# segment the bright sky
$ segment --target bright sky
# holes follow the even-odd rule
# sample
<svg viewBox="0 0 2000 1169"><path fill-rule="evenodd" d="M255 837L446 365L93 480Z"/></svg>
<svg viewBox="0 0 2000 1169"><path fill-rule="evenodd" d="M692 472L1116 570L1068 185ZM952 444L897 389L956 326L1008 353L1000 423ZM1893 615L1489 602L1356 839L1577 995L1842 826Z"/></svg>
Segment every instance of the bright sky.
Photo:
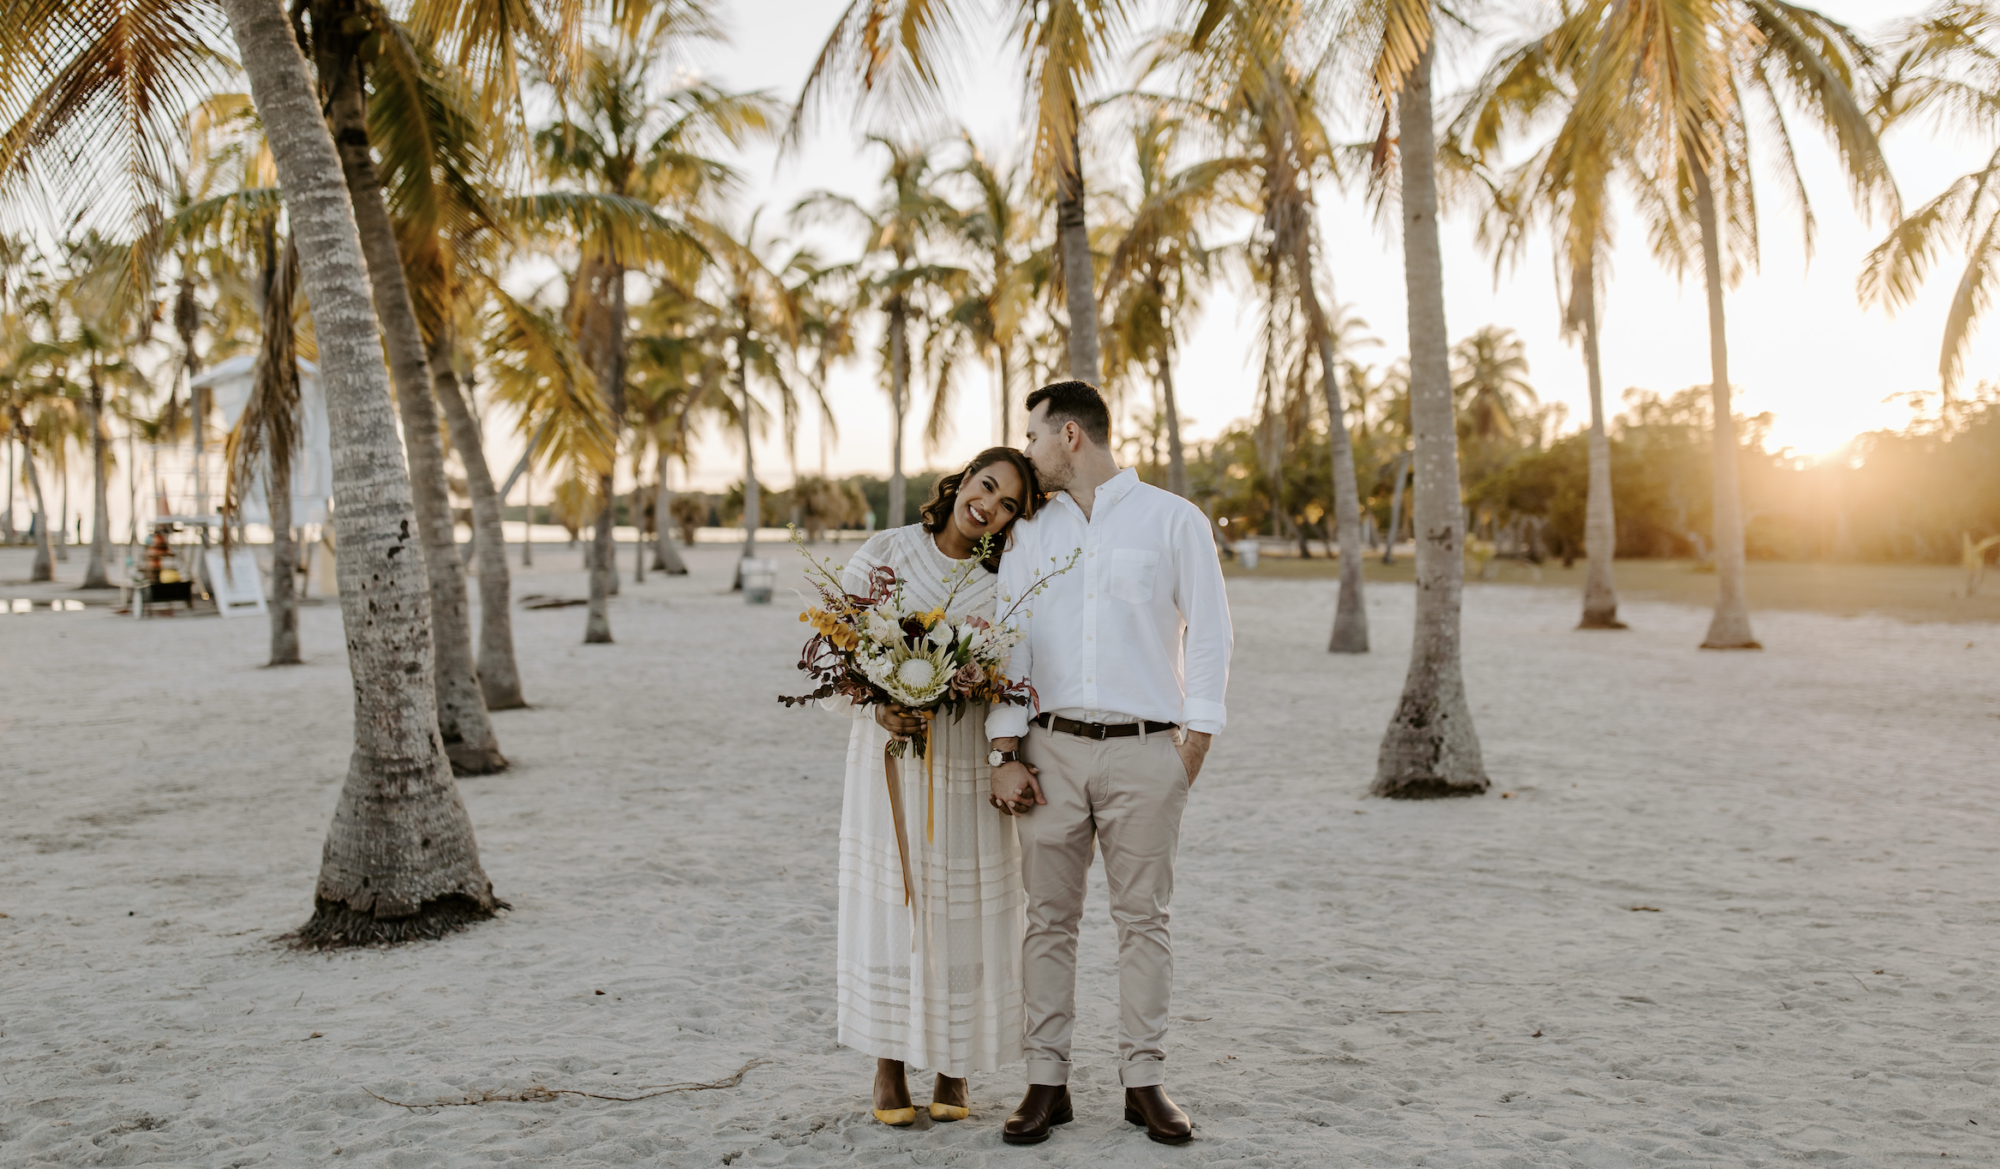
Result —
<svg viewBox="0 0 2000 1169"><path fill-rule="evenodd" d="M1807 456L1830 453L1859 431L1906 423L1908 408L1883 400L1892 393L1934 389L1938 342L1956 268L1950 258L1916 303L1896 316L1857 306L1853 285L1862 257L1887 229L1859 219L1824 145L1801 134L1800 148L1821 234L1808 267L1795 210L1779 182L1760 176L1763 236L1762 266L1728 300L1732 380L1740 387L1739 409L1775 413L1774 441ZM1628 223L1614 256L1604 315L1604 373L1612 402L1629 385L1667 392L1709 380L1705 312L1699 277L1680 285L1650 258L1643 230ZM1545 238L1531 247L1521 267L1495 287L1489 262L1474 245L1469 221L1448 218L1444 232L1447 314L1454 340L1490 323L1513 327L1527 344L1532 381L1544 400L1569 403L1573 425L1588 416L1580 354L1558 336L1558 311ZM767 87L793 97L838 8L825 0L735 0L730 9L735 42L700 54L712 79L731 88ZM1387 362L1405 351L1405 327L1400 242L1375 225L1358 195L1320 191L1321 224L1338 299L1353 304L1384 343L1375 359ZM1177 376L1189 438L1206 438L1251 409L1255 377L1252 315L1230 288L1217 288L1180 359ZM872 198L881 156L863 145L839 109L830 108L815 137L798 157L779 162L767 151L748 160L746 202L782 213L806 190L821 186ZM841 435L828 460L833 472L887 472L888 402L871 363L847 366L831 381ZM993 36L994 56L967 71L952 107L979 139L1001 152L1015 149L1020 123L1013 54ZM1906 205L1917 206L1981 160L1979 143L1942 143L1927 129L1900 132L1886 144ZM931 457L911 438L906 466L946 465L994 438L990 374L976 369L961 384L954 441ZM1906 0L1824 0L1823 10L1868 30L1922 7ZM694 482L711 489L740 478L740 448L717 439L699 451ZM790 477L776 436L759 444L760 479L781 486ZM1975 378L2000 360L2000 334L1978 343L1969 367ZM800 444L801 467L817 465L817 437L808 430ZM1449 67L1459 77L1481 63L1470 57ZM842 242L828 237L821 248L837 255Z"/></svg>

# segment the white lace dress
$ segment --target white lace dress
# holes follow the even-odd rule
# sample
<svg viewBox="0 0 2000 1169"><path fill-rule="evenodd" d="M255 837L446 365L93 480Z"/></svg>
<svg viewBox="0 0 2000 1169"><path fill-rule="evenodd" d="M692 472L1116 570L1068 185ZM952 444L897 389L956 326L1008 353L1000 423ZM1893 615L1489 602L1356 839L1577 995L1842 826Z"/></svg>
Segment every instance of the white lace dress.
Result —
<svg viewBox="0 0 2000 1169"><path fill-rule="evenodd" d="M924 761L911 753L898 761L916 896L908 909L882 759L889 736L874 720L872 710L856 711L849 741L840 842L837 1033L840 1043L871 1055L959 1078L1021 1060L1024 1024L1021 971L1025 910L1016 824L990 805L984 704L953 720L940 717L934 728L932 774L927 785ZM889 565L904 583L906 607L932 608L946 599L946 578L967 577L946 617L994 616L997 577L974 562L947 559L919 524L878 533L847 561L842 580L849 593L866 594L866 575L878 565ZM927 790L935 792L936 808L927 806Z"/></svg>

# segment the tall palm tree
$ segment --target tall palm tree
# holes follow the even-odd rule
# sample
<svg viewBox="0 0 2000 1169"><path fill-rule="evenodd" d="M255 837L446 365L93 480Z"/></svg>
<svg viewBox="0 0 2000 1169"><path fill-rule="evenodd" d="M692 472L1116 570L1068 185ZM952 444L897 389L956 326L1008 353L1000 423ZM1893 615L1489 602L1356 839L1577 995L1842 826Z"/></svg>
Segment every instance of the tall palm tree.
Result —
<svg viewBox="0 0 2000 1169"><path fill-rule="evenodd" d="M339 945L433 937L491 915L499 903L481 866L469 817L458 794L438 727L427 577L418 560L412 492L402 455L369 274L340 156L289 20L279 0L226 0L225 8L269 141L299 247L303 287L312 311L328 405L333 459L340 601L355 698L355 748L322 856L313 917L299 932L308 944Z"/></svg>
<svg viewBox="0 0 2000 1169"><path fill-rule="evenodd" d="M1603 257L1611 245L1610 180L1615 169L1638 177L1624 143L1613 141L1602 123L1567 120L1559 132L1494 189L1488 215L1481 218L1479 239L1496 253L1496 280L1501 265L1519 258L1530 221L1546 218L1555 246L1559 282L1567 285L1563 318L1564 334L1579 339L1585 364L1590 408L1585 544L1587 562L1579 629L1621 629L1615 582L1616 523L1599 341L1599 288ZM1501 150L1503 135L1551 110L1561 114L1575 105L1580 68L1594 28L1591 3L1564 0L1554 27L1498 53L1452 127L1459 150L1478 168Z"/></svg>
<svg viewBox="0 0 2000 1169"><path fill-rule="evenodd" d="M868 274L856 286L857 302L879 305L885 316L885 362L892 413L891 468L886 528L905 523L905 430L912 392L911 324L921 325L927 336L934 332L944 306L953 303L952 288L964 274L962 269L930 262L923 253L929 243L949 239L958 213L939 188L930 148L870 137L890 155L882 179L882 195L872 207L831 191L815 191L804 196L794 208L794 218L802 221L843 222L858 229L864 242L862 262ZM934 405L929 436L934 444L945 419ZM943 402L950 382L942 375L934 381L934 398Z"/></svg>
<svg viewBox="0 0 2000 1169"><path fill-rule="evenodd" d="M704 235L714 262L707 277L709 316L707 344L724 359L724 376L732 394L728 410L736 419L744 452L743 560L754 556L762 512L761 488L756 475L754 444L759 416L769 413L753 392L752 375L778 392L780 412L787 418L796 417L798 402L794 376L802 310L798 289L787 282L786 274L809 271L810 257L798 256L776 266L764 258L772 243L759 233L760 211L752 214L740 234L708 223Z"/></svg>
<svg viewBox="0 0 2000 1169"><path fill-rule="evenodd" d="M299 552L292 525L293 469L301 435L300 392L294 313L299 257L289 237L279 249L274 221L266 220L263 244L263 332L253 371L252 390L228 444L229 472L225 490L225 513L238 513L254 481L261 477L273 535L270 610L270 666L300 664L295 580Z"/></svg>
<svg viewBox="0 0 2000 1169"><path fill-rule="evenodd" d="M439 724L454 767L461 774L490 774L506 768L477 679L469 619L469 598L451 510L438 405L425 337L418 319L377 159L368 104L371 76L379 90L422 73L424 64L406 30L374 0L308 0L312 21L312 51L328 117L345 171L400 409L422 554L430 586Z"/></svg>
<svg viewBox="0 0 2000 1169"><path fill-rule="evenodd" d="M48 376L48 369L64 360L64 352L56 343L33 337L29 321L10 313L0 324L0 337L6 338L4 351L0 351L0 404L9 438L20 446L20 466L27 479L34 510L35 551L29 581L44 582L53 580L54 551L51 519L35 457L36 436L45 413L62 405L58 383Z"/></svg>
<svg viewBox="0 0 2000 1169"><path fill-rule="evenodd" d="M1187 315L1199 309L1201 293L1211 271L1211 252L1203 243L1199 229L1224 207L1249 205L1252 160L1228 151L1176 170L1173 164L1184 121L1157 107L1134 119L1129 135L1138 177L1137 204L1129 208L1104 281L1118 343L1114 348L1150 371L1159 389L1167 444L1169 489L1185 498L1190 490L1173 373L1177 345Z"/></svg>
<svg viewBox="0 0 2000 1169"><path fill-rule="evenodd" d="M1413 433L1417 594L1410 661L1402 693L1381 744L1372 794L1395 798L1425 798L1482 794L1490 786L1464 687L1461 645L1464 527L1438 227L1437 158L1432 80L1436 44L1433 4L1428 0L1388 0L1353 11L1354 23L1335 31L1342 42L1370 46L1366 64L1376 101L1393 110L1408 313L1410 426ZM1377 142L1377 160L1389 161L1389 119L1386 115Z"/></svg>
<svg viewBox="0 0 2000 1169"><path fill-rule="evenodd" d="M690 287L703 247L681 217L736 180L733 169L702 152L712 144L740 145L774 131L780 109L764 93L731 94L704 83L682 86L656 98L652 78L656 56L683 31L663 6L650 18L620 29L616 42L588 52L574 110L535 134L536 151L548 176L563 189L516 202L525 210L576 214L577 265L571 279L567 316L578 345L605 396L615 452L618 426L626 413L627 334L630 326L625 273L650 262L664 264L680 286ZM607 599L617 581L612 529L612 465L601 470L585 643L611 641ZM593 204L569 196L595 196Z"/></svg>
<svg viewBox="0 0 2000 1169"><path fill-rule="evenodd" d="M1489 324L1452 347L1452 389L1462 436L1484 441L1498 437L1511 438L1516 434L1518 416L1538 398L1527 378L1529 368L1525 345L1512 329Z"/></svg>
<svg viewBox="0 0 2000 1169"><path fill-rule="evenodd" d="M1718 598L1703 648L1756 649L1744 586L1745 560L1736 430L1728 372L1725 291L1755 259L1758 227L1750 151L1754 123L1773 127L1773 157L1798 205L1808 248L1816 231L1808 193L1792 152L1788 106L1829 137L1854 196L1865 210L1876 202L1897 206L1894 184L1856 87L1874 64L1872 52L1853 31L1813 10L1780 0L1663 0L1648 4L1593 0L1589 46L1578 72L1578 95L1567 121L1577 127L1597 127L1639 159L1647 174L1635 191L1652 222L1655 250L1678 271L1699 258L1708 307L1714 447L1713 516Z"/></svg>
<svg viewBox="0 0 2000 1169"><path fill-rule="evenodd" d="M1068 376L1096 383L1100 377L1096 269L1086 217L1081 130L1087 90L1128 22L1129 0L1006 0L1001 4L1023 67L1023 89L1037 174L1055 190L1058 245L1068 320ZM971 5L964 0L851 0L842 11L803 85L790 137L796 140L812 107L838 85L857 84L863 107L874 106L905 124L936 106L953 60L974 51Z"/></svg>
<svg viewBox="0 0 2000 1169"><path fill-rule="evenodd" d="M1952 408L1971 339L1987 307L2000 265L2000 148L1981 166L1954 181L1940 194L1901 220L1869 254L1858 283L1861 300L1895 309L1907 306L1943 250L1956 247L1966 252L1941 337L1938 368L1945 405ZM2000 90L2000 12L1978 0L1942 0L1922 15L1897 24L1887 35L1894 66L1875 103L1885 126L1924 119L1941 128L1990 131L1992 103Z"/></svg>
<svg viewBox="0 0 2000 1169"><path fill-rule="evenodd" d="M1347 414L1338 383L1337 333L1320 302L1313 189L1318 180L1336 176L1334 148L1319 111L1326 77L1299 62L1303 38L1315 25L1304 5L1293 0L1258 5L1236 0L1200 0L1190 34L1180 49L1200 100L1219 110L1256 164L1268 316L1296 308L1303 316L1319 367L1321 392L1328 415L1335 528L1341 551L1340 585L1328 651L1360 653L1369 649L1363 578L1360 500ZM1344 38L1357 35L1350 27L1339 32Z"/></svg>
<svg viewBox="0 0 2000 1169"><path fill-rule="evenodd" d="M962 135L969 155L952 173L970 180L975 194L972 203L950 221L962 247L981 261L967 272L965 294L951 308L949 316L957 336L994 364L996 379L1000 445L1012 444L1016 350L1025 318L1031 313L1037 293L1031 264L1033 225L1022 172L1018 166L997 170L967 133Z"/></svg>

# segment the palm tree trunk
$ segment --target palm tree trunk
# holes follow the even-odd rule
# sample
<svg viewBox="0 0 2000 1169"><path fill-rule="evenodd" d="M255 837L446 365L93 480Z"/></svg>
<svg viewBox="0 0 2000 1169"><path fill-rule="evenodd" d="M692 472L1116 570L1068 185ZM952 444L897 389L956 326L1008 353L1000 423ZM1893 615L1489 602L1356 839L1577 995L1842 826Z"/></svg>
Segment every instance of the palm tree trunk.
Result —
<svg viewBox="0 0 2000 1169"><path fill-rule="evenodd" d="M1372 793L1399 799L1481 794L1489 785L1464 689L1460 651L1464 536L1438 230L1432 92L1433 44L1424 48L1398 99L1404 240L1411 360L1410 391L1415 447L1416 602L1411 656L1403 692L1382 743Z"/></svg>
<svg viewBox="0 0 2000 1169"><path fill-rule="evenodd" d="M761 519L761 494L755 471L751 402L747 387L747 321L746 332L738 335L736 345L735 377L741 414L744 448L744 472L743 511L744 541L742 559L746 560L754 556L756 551L756 535ZM737 584L741 587L742 570L739 562Z"/></svg>
<svg viewBox="0 0 2000 1169"><path fill-rule="evenodd" d="M1011 446L1012 398L1011 365L1009 345L999 344L998 350L1000 430L999 446Z"/></svg>
<svg viewBox="0 0 2000 1169"><path fill-rule="evenodd" d="M1382 562L1384 566L1392 566L1394 562L1394 548L1402 529L1405 484L1408 474L1409 452L1398 455L1394 462L1394 477L1389 524L1385 534Z"/></svg>
<svg viewBox="0 0 2000 1169"><path fill-rule="evenodd" d="M900 296L891 301L890 309L891 383L892 411L892 461L887 504L889 514L883 520L883 529L899 527L905 523L906 485L903 464L905 417L909 400L909 376L910 366L906 328L907 318L904 304Z"/></svg>
<svg viewBox="0 0 2000 1169"><path fill-rule="evenodd" d="M633 475L634 485L628 501L628 511L635 529L634 570L634 583L643 583L645 576L645 559L648 551L645 539L645 526L642 496L644 492L642 469L643 443L635 435ZM656 488L654 494L656 498L658 493Z"/></svg>
<svg viewBox="0 0 2000 1169"><path fill-rule="evenodd" d="M30 578L31 583L53 581L53 549L48 512L41 480L35 463L27 425L20 411L16 409L11 415L20 444L22 464L29 482L35 510L32 522L36 543Z"/></svg>
<svg viewBox="0 0 2000 1169"><path fill-rule="evenodd" d="M354 692L355 748L322 855L313 917L297 935L305 945L348 945L435 937L492 914L499 904L480 863L469 817L456 788L438 727L427 580L411 527L417 518L394 415L367 270L341 163L280 0L225 0L225 6L285 195L319 347L331 431L340 598Z"/></svg>
<svg viewBox="0 0 2000 1169"><path fill-rule="evenodd" d="M1713 193L1705 168L1693 163L1691 170L1702 239L1703 264L1707 301L1712 378L1713 440L1713 531L1718 588L1716 607L1702 649L1761 649L1751 629L1745 584L1745 550L1737 464L1737 446L1731 404L1718 225Z"/></svg>
<svg viewBox="0 0 2000 1169"><path fill-rule="evenodd" d="M56 560L67 564L68 558L69 479L66 458L67 438L58 438L59 446L52 464L61 474L60 513L54 526ZM205 526L202 533L207 534Z"/></svg>
<svg viewBox="0 0 2000 1169"><path fill-rule="evenodd" d="M534 507L532 500L532 466L525 470L523 478L524 506L526 518L524 525L524 534L521 561L523 567L533 567L533 541Z"/></svg>
<svg viewBox="0 0 2000 1169"><path fill-rule="evenodd" d="M104 422L105 395L97 369L93 367L90 372L88 422L90 426L93 482L93 527L88 564L82 588L111 588L106 568L109 551L110 527L108 492L108 443Z"/></svg>
<svg viewBox="0 0 2000 1169"><path fill-rule="evenodd" d="M439 727L454 770L461 775L486 775L506 769L486 710L474 664L464 566L456 541L435 395L422 332L413 307L393 227L369 144L357 39L343 30L354 11L350 0L314 0L315 49L322 85L330 88L327 109L360 235L401 418L419 536L430 590Z"/></svg>
<svg viewBox="0 0 2000 1169"><path fill-rule="evenodd" d="M271 590L269 607L270 641L269 666L301 664L297 607L297 574L299 551L292 527L292 478L288 465L282 472L266 475L265 492L273 535ZM271 462L274 473L281 461L273 451Z"/></svg>
<svg viewBox="0 0 2000 1169"><path fill-rule="evenodd" d="M522 694L511 629L511 581L506 561L502 507L483 448L483 439L452 363L450 337L434 338L427 351L435 392L466 473L474 533L474 551L481 602L477 674L487 711L518 709L527 705Z"/></svg>
<svg viewBox="0 0 2000 1169"><path fill-rule="evenodd" d="M1594 284L1595 256L1586 254L1579 263L1573 278L1573 311L1581 332L1587 371L1590 412L1588 444L1588 486L1585 537L1587 564L1580 629L1621 629L1627 626L1617 618L1617 599L1613 571L1616 542L1616 529L1607 426L1605 417Z"/></svg>
<svg viewBox="0 0 2000 1169"><path fill-rule="evenodd" d="M1328 653L1366 653L1370 650L1362 571L1363 547L1359 495L1351 440L1337 378L1336 354L1331 333L1317 297L1309 234L1302 230L1294 233L1296 278L1309 325L1316 335L1322 374L1322 387L1328 414L1336 534L1340 560L1340 583L1335 618L1328 645Z"/></svg>
<svg viewBox="0 0 2000 1169"><path fill-rule="evenodd" d="M1168 488L1175 494L1187 499L1190 491L1184 446L1178 412L1177 397L1172 374L1172 354L1170 350L1159 357L1157 366L1168 441Z"/></svg>
<svg viewBox="0 0 2000 1169"><path fill-rule="evenodd" d="M1084 186L1081 171L1080 135L1074 122L1069 144L1069 162L1057 169L1057 227L1062 256L1068 324L1069 377L1097 385L1100 379L1098 321L1093 265L1085 217Z"/></svg>
<svg viewBox="0 0 2000 1169"><path fill-rule="evenodd" d="M687 575L688 570L671 535L673 494L669 484L670 456L663 446L658 454L656 471L658 479L655 507L656 538L655 543L655 568L671 575Z"/></svg>

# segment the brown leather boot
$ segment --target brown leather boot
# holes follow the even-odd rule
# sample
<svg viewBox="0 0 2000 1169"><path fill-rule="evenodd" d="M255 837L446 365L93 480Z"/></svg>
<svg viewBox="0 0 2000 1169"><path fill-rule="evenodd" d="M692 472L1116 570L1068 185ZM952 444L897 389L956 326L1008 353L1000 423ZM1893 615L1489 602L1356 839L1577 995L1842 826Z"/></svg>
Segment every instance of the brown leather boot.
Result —
<svg viewBox="0 0 2000 1169"><path fill-rule="evenodd" d="M1025 1145L1039 1143L1047 1139L1053 1126L1069 1123L1075 1118L1067 1086L1031 1084L1020 1104L1004 1123L1002 1137L1004 1143Z"/></svg>
<svg viewBox="0 0 2000 1169"><path fill-rule="evenodd" d="M1150 1139L1165 1144L1187 1144L1192 1138L1191 1123L1188 1117L1165 1093L1162 1086L1126 1088L1126 1118L1129 1123L1144 1126Z"/></svg>

